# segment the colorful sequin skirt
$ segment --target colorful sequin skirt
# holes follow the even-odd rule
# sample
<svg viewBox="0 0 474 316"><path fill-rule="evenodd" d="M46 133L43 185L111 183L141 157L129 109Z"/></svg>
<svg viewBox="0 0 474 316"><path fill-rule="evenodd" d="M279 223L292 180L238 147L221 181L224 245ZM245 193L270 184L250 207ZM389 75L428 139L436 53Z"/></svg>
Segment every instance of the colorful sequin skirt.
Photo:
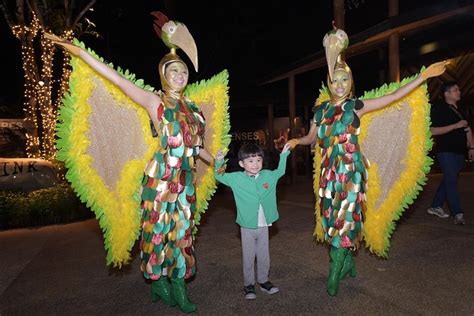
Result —
<svg viewBox="0 0 474 316"><path fill-rule="evenodd" d="M322 223L325 234L325 238L332 246L336 247L351 248L361 239L366 199L366 191L367 187L366 183L367 175L366 167L362 161L350 164L352 170L347 169L347 165L341 160L339 166L334 166L328 169L323 168L320 178L320 186L319 191L320 203L320 207L322 214Z"/></svg>
<svg viewBox="0 0 474 316"><path fill-rule="evenodd" d="M163 164L164 171L153 172L151 177L147 171L143 180L142 203L142 232L140 244L141 254L141 269L144 274L145 278L155 280L159 279L165 268L170 278L188 278L195 274L195 261L192 232L196 198L194 173L190 170L168 168Z"/></svg>

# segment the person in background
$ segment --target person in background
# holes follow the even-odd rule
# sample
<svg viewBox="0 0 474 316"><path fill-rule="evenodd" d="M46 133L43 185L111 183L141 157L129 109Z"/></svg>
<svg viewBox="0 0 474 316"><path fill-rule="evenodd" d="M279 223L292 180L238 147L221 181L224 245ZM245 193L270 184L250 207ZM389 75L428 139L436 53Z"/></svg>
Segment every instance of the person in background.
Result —
<svg viewBox="0 0 474 316"><path fill-rule="evenodd" d="M461 92L458 85L455 81L448 81L442 85L443 99L432 107L431 112L431 119L432 123L431 132L435 138L436 144L436 157L440 165L443 175L442 180L438 187L430 207L427 211L430 214L435 215L441 218L448 218L449 214L443 210L442 206L447 200L451 214L454 218L454 224L461 225L465 224L463 211L461 208L458 187L458 175L464 165L466 146L468 151L468 157L470 160L474 159L474 144L471 130L467 121L467 114L464 109L459 107L457 103L461 100Z"/></svg>

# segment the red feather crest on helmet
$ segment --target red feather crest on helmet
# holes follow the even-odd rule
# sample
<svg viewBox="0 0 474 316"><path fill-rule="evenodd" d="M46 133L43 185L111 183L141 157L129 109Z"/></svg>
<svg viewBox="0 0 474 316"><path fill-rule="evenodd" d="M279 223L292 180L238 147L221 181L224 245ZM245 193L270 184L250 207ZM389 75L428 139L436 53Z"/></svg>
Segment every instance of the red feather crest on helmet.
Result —
<svg viewBox="0 0 474 316"><path fill-rule="evenodd" d="M161 32L162 27L165 23L169 21L169 18L164 14L160 11L154 11L150 13L150 14L155 17L154 24L153 26L155 31L159 38L160 37L161 39L161 35L162 31Z"/></svg>

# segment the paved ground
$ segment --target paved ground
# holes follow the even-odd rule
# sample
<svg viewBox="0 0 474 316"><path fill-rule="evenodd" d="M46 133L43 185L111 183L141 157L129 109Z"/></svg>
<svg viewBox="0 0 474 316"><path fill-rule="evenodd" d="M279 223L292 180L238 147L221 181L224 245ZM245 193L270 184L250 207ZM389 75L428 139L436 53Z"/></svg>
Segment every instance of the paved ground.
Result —
<svg viewBox="0 0 474 316"><path fill-rule="evenodd" d="M339 314L360 315L474 315L474 185L474 173L463 173L459 182L467 226L454 226L451 219L440 219L425 213L436 185L440 179L439 175L430 176L430 181L416 203L402 217L393 236L389 260L381 260L361 250L357 257L358 277L342 281L337 299L325 294L325 281L328 270L328 253L326 247L316 244L312 241L313 217L311 182L307 179L292 185L282 184L280 190L280 221L272 228L271 247L272 263L271 280L280 287L281 292L272 296L259 292L256 301L244 301L242 288L240 245L237 227L234 223L233 198L228 190L220 190L213 199L197 239L198 274L188 286L191 297L198 305L198 315L284 315L292 314L331 315ZM0 315L142 315L146 314L179 315L179 310L149 301L150 285L141 277L136 249L133 263L120 271L106 268L101 234L95 219L83 222L32 229L23 229L0 232Z"/></svg>

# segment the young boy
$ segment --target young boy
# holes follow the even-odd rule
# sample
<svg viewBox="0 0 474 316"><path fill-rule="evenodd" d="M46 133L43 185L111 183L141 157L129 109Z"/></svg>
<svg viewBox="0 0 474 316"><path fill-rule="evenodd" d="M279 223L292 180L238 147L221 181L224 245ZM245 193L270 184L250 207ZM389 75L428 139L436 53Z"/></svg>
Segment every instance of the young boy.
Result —
<svg viewBox="0 0 474 316"><path fill-rule="evenodd" d="M254 267L256 257L257 260L257 281L262 291L272 295L280 291L268 279L270 264L268 227L279 218L276 201L276 188L278 180L285 173L287 158L289 154L289 146L285 145L281 153L278 168L272 171L268 170L262 170L262 166L264 155L262 148L255 144L246 144L240 148L238 154L239 164L245 171L219 174L218 170L222 167L224 156L220 150L216 156L215 172L216 180L232 188L237 208L237 223L240 227L241 233L243 268L245 298L251 300L256 298L255 287L255 272Z"/></svg>

